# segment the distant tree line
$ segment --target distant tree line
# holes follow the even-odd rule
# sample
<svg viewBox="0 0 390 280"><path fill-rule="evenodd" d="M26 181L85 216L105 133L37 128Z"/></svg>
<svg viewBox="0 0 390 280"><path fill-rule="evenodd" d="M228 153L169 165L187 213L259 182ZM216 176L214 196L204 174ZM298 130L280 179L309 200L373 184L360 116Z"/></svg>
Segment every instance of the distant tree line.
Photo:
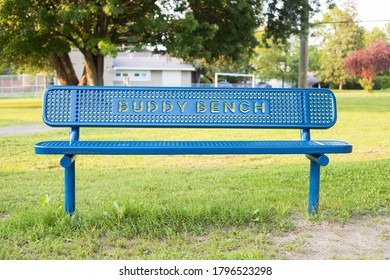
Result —
<svg viewBox="0 0 390 280"><path fill-rule="evenodd" d="M313 44L309 46L309 71L316 75L323 86L340 89L361 87L369 90L383 88L390 88L390 55L388 51L390 47L390 23L382 30L376 27L369 31L358 25L356 8L352 2L346 1L342 7L333 6L326 10L322 18L312 24L310 34ZM255 54L251 57L258 76L265 80L274 79L285 81L296 87L298 73L299 47L297 36L291 36L288 41L270 41L255 48Z"/></svg>
<svg viewBox="0 0 390 280"><path fill-rule="evenodd" d="M278 79L284 84L296 86L298 78L299 52L302 33L308 32L308 36L315 37L315 43L308 47L309 66L308 70L316 75L321 82L340 89L353 85L367 85L372 88L379 84L386 86L389 69L386 62L389 58L384 53L379 60L382 66L371 70L369 75L351 71L351 55L358 57L368 52L362 50L380 41L385 45L380 50L387 50L390 36L390 24L384 31L376 28L371 31L364 30L356 21L357 13L352 1L347 1L340 7L336 7L332 0L325 6L321 6L319 0L214 0L210 1L190 0L69 0L2 0L0 4L0 70L25 72L38 71L54 71L61 84L78 85L103 85L104 57L109 55L115 57L123 44L135 50L145 47L153 48L157 52L164 52L193 64L197 70L199 81L213 81L215 72L229 72L254 73L263 80ZM70 49L78 49L84 56L84 71L78 78L69 57ZM326 10L322 19L317 22L308 21L321 10ZM376 82L377 77L383 77L381 83ZM361 69L367 69L363 64L358 64Z"/></svg>

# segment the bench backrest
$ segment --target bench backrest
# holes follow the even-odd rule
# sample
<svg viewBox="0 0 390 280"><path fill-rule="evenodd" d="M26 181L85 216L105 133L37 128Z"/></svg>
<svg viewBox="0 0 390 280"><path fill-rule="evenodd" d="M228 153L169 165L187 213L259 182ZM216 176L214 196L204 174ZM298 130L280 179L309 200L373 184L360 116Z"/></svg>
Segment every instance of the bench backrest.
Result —
<svg viewBox="0 0 390 280"><path fill-rule="evenodd" d="M211 88L117 87L111 86L99 87L54 86L45 91L43 101L43 119L45 123L51 126L82 127L92 126L157 127L195 127L260 128L330 128L336 121L336 107L335 98L332 92L326 89L291 89L237 88Z"/></svg>

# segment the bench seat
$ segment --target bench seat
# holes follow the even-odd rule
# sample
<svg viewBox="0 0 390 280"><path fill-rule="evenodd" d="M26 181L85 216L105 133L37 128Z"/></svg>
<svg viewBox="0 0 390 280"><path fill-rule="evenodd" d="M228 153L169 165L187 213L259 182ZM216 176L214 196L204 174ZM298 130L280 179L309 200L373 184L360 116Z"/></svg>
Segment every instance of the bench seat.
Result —
<svg viewBox="0 0 390 280"><path fill-rule="evenodd" d="M103 155L168 155L191 154L313 154L336 153L350 153L352 150L352 145L342 141L325 141L77 141L71 144L69 141L49 141L37 143L34 150L38 154L62 154L75 155L82 154L86 155L90 154Z"/></svg>

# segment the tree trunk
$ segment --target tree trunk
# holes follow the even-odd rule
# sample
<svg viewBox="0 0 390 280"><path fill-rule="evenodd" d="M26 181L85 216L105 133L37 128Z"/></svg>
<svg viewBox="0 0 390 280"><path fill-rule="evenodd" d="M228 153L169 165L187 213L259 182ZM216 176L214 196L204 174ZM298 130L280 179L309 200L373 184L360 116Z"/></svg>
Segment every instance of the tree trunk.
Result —
<svg viewBox="0 0 390 280"><path fill-rule="evenodd" d="M67 85L68 83L67 76L60 59L58 55L52 55L51 58L56 74L56 75L59 80L61 85Z"/></svg>
<svg viewBox="0 0 390 280"><path fill-rule="evenodd" d="M83 56L84 54L85 64L85 71L86 85L91 86L100 86L104 85L103 77L104 69L104 56L99 54L100 55L93 55L91 51L83 50L82 49Z"/></svg>
<svg viewBox="0 0 390 280"><path fill-rule="evenodd" d="M64 54L58 55L54 54L50 56L52 61L58 80L59 79L61 85L77 85L79 82L74 70L73 66L70 60L69 54Z"/></svg>
<svg viewBox="0 0 390 280"><path fill-rule="evenodd" d="M86 71L86 67L84 66L83 72L81 77L80 78L79 84L77 85L82 86L88 85L87 84Z"/></svg>
<svg viewBox="0 0 390 280"><path fill-rule="evenodd" d="M104 85L103 75L104 73L104 55L93 55L92 52L86 50L82 50L83 55L85 60L83 73L80 79L78 79L69 56L69 54L53 55L51 57L56 74L59 80L61 85L87 85L91 86Z"/></svg>
<svg viewBox="0 0 390 280"><path fill-rule="evenodd" d="M196 69L195 73L195 77L194 81L196 84L200 84L201 82L201 78L200 80L201 76L201 69L199 68L194 68Z"/></svg>
<svg viewBox="0 0 390 280"><path fill-rule="evenodd" d="M339 85L339 90L343 90L343 83L340 82Z"/></svg>
<svg viewBox="0 0 390 280"><path fill-rule="evenodd" d="M100 55L96 55L95 57L97 72L98 85L104 86L104 76L103 78L104 72L104 56L99 54Z"/></svg>
<svg viewBox="0 0 390 280"><path fill-rule="evenodd" d="M66 54L66 55L61 56L63 65L68 78L70 84L73 85L77 85L79 82L69 55L70 54Z"/></svg>
<svg viewBox="0 0 390 280"><path fill-rule="evenodd" d="M100 54L99 54L97 55L96 56L96 61L98 76L98 81L99 85L103 86L104 84L104 77L103 79L104 71L104 55ZM102 7L106 5L106 1L103 1L103 3L101 7L99 25L99 30L102 36L108 32L108 18Z"/></svg>
<svg viewBox="0 0 390 280"><path fill-rule="evenodd" d="M85 62L85 71L87 83L88 86L93 86L98 85L98 77L97 68L95 62L95 60L93 54L89 51L83 51Z"/></svg>

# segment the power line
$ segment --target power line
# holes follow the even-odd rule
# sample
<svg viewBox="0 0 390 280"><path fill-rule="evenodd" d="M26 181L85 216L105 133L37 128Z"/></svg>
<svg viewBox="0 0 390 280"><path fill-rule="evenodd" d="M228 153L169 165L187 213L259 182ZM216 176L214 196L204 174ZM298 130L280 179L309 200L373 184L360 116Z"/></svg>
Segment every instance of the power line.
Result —
<svg viewBox="0 0 390 280"><path fill-rule="evenodd" d="M311 24L313 25L332 24L339 24L356 23L365 23L382 22L390 22L390 18L389 20L359 20L339 21L335 21L317 22Z"/></svg>

